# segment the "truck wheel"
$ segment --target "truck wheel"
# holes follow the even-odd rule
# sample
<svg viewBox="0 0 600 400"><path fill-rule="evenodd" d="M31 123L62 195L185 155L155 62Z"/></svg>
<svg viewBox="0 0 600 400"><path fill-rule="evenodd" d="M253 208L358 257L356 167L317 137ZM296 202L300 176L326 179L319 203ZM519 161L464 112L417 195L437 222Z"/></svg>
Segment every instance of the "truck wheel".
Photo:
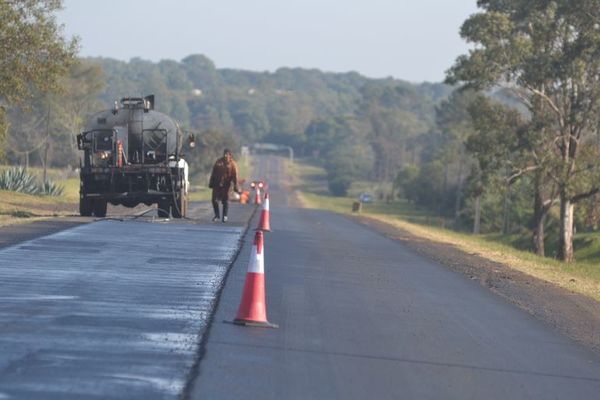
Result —
<svg viewBox="0 0 600 400"><path fill-rule="evenodd" d="M107 201L105 200L100 199L96 199L93 204L93 211L95 216L98 217L102 218L106 216L107 210Z"/></svg>
<svg viewBox="0 0 600 400"><path fill-rule="evenodd" d="M81 198L80 196L79 209L80 215L88 217L92 215L93 209L92 201L90 199L86 198Z"/></svg>
<svg viewBox="0 0 600 400"><path fill-rule="evenodd" d="M168 200L159 200L157 204L158 210L158 217L163 218L168 218L170 213L170 201Z"/></svg>

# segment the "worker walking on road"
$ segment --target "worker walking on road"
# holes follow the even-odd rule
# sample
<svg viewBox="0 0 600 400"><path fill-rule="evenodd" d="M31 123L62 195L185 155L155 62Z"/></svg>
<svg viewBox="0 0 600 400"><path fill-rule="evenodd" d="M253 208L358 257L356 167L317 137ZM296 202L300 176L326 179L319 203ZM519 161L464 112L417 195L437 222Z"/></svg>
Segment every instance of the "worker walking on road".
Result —
<svg viewBox="0 0 600 400"><path fill-rule="evenodd" d="M227 222L229 191L233 183L234 191L239 192L237 177L237 165L233 159L231 151L229 149L225 149L222 157L217 160L213 167L209 182L209 186L212 190L212 203L214 211L214 216L213 221L218 221L220 218L219 207L218 202L221 201L223 206L222 213L222 221L223 223Z"/></svg>

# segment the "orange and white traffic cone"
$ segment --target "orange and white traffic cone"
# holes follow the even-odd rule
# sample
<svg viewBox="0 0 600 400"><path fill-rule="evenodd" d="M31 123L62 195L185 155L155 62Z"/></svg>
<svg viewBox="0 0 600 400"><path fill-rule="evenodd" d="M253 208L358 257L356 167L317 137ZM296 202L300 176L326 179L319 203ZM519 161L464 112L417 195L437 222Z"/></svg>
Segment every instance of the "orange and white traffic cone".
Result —
<svg viewBox="0 0 600 400"><path fill-rule="evenodd" d="M243 291L242 297L236 317L233 323L239 325L278 328L278 325L269 323L267 319L265 295L264 264L264 243L262 231L257 231L255 237Z"/></svg>
<svg viewBox="0 0 600 400"><path fill-rule="evenodd" d="M271 231L270 226L270 220L269 201L269 197L268 192L265 192L265 196L259 224L256 230L265 231Z"/></svg>
<svg viewBox="0 0 600 400"><path fill-rule="evenodd" d="M260 192L260 188L257 186L255 190L255 204L262 204L262 200Z"/></svg>

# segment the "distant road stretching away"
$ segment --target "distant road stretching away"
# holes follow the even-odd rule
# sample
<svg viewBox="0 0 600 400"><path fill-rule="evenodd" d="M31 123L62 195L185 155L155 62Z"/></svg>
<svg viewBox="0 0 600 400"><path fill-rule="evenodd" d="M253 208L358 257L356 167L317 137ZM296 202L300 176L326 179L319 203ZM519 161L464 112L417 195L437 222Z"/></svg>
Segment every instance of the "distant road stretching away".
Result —
<svg viewBox="0 0 600 400"><path fill-rule="evenodd" d="M282 186L286 179L280 158L263 157L258 165L256 178L266 178L270 185L271 232L265 235L265 264L269 321L280 324L280 329L245 328L221 323L235 316L247 267L252 231L247 234L244 247L228 278L207 342L204 356L190 392L191 399L503 399L594 399L600 396L600 358L474 282L357 223L328 212L293 208L287 205L287 195Z"/></svg>

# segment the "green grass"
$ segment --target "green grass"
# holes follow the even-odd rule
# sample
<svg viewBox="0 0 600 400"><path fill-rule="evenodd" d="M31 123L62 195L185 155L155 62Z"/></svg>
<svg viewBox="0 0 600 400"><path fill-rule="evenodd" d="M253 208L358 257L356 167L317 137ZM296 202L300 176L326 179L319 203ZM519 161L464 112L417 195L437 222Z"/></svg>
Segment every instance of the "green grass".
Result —
<svg viewBox="0 0 600 400"><path fill-rule="evenodd" d="M64 187L64 191L62 195L57 197L41 196L50 203L65 203L78 202L79 198L79 176L73 171L71 170L52 168L47 169L47 178L55 183ZM28 167L27 172L36 177L40 183L43 179L43 169L39 167ZM12 166L0 165L0 171L14 167Z"/></svg>
<svg viewBox="0 0 600 400"><path fill-rule="evenodd" d="M575 235L574 245L575 247L575 257L578 261L574 264L589 269L591 273L595 273L600 279L600 233L581 233Z"/></svg>
<svg viewBox="0 0 600 400"><path fill-rule="evenodd" d="M207 187L193 186L192 185L192 190L190 191L188 195L189 201L209 201L211 198L212 191Z"/></svg>
<svg viewBox="0 0 600 400"><path fill-rule="evenodd" d="M438 242L451 244L468 253L476 254L507 265L518 270L568 289L600 300L600 233L580 233L575 236L575 256L578 261L569 265L550 258L542 258L528 251L530 241L528 231L518 235L508 235L490 234L477 236L445 229L446 221L403 200L388 203L381 201L363 205L360 215L384 222L417 236ZM326 189L325 172L316 165L297 162L288 168L294 177L294 189L300 193L301 201L306 207L323 209L347 215L356 214L352 212L352 203L356 201L357 194L363 191L376 192L372 184L365 182L353 184L347 197L334 197L328 194Z"/></svg>
<svg viewBox="0 0 600 400"><path fill-rule="evenodd" d="M56 216L72 215L76 213L79 197L79 179L73 171L54 169L49 169L47 178L64 187L63 195L57 196L31 195L9 191L0 191L0 226L16 224ZM42 168L29 168L28 172L36 177L41 182L43 174ZM10 168L10 166L0 166L0 170Z"/></svg>

